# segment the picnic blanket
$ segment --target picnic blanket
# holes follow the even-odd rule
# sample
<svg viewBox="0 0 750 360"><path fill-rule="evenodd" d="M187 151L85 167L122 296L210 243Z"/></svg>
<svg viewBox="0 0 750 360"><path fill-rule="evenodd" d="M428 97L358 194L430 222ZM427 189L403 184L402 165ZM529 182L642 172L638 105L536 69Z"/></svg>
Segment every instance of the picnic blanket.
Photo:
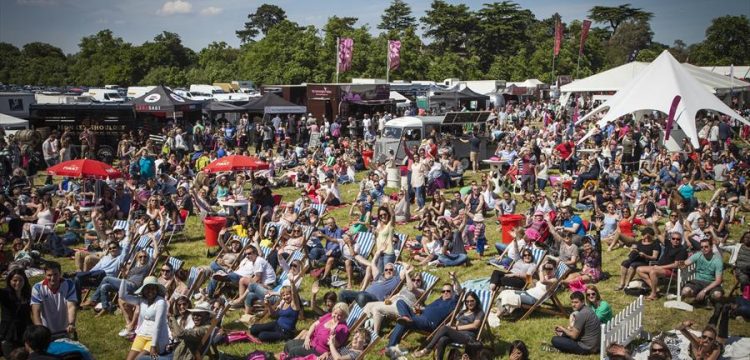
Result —
<svg viewBox="0 0 750 360"><path fill-rule="evenodd" d="M730 336L728 340L723 354L719 359L724 359L737 360L750 358L750 338L742 337ZM689 349L689 341L677 330L672 330L665 333L664 340L670 350L673 359L690 360ZM649 353L649 349L650 343L644 343L632 352L634 360L647 360ZM696 337L700 337L700 331L690 330Z"/></svg>

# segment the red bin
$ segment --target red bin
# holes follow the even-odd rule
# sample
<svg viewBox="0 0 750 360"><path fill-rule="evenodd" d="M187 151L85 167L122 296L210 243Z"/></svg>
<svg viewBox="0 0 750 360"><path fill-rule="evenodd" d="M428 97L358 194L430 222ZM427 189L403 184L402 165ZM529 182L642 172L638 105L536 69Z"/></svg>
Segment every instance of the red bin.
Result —
<svg viewBox="0 0 750 360"><path fill-rule="evenodd" d="M509 244L513 239L510 233L516 227L520 226L525 219L525 215L513 214L508 215L503 215L499 217L501 225L502 241L505 244Z"/></svg>
<svg viewBox="0 0 750 360"><path fill-rule="evenodd" d="M205 242L208 247L212 247L219 246L218 239L219 232L223 229L226 224L227 219L223 217L207 217L203 220L205 231Z"/></svg>
<svg viewBox="0 0 750 360"><path fill-rule="evenodd" d="M362 155L365 167L368 168L369 168L370 163L372 160L374 153L372 150L363 150L362 153Z"/></svg>
<svg viewBox="0 0 750 360"><path fill-rule="evenodd" d="M573 191L573 180L566 180L562 182L562 188L567 189L571 195Z"/></svg>

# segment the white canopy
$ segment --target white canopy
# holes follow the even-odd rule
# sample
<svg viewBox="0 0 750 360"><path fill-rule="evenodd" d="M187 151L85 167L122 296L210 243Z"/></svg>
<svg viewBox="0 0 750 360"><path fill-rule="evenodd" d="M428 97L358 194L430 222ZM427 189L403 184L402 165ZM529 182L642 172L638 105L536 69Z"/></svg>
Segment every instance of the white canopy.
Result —
<svg viewBox="0 0 750 360"><path fill-rule="evenodd" d="M29 129L29 121L12 116L0 113L0 128L7 129L16 129L14 130L23 129Z"/></svg>
<svg viewBox="0 0 750 360"><path fill-rule="evenodd" d="M507 82L506 84L506 88L511 86L512 85L513 85L517 87L530 88L535 88L539 85L545 84L541 81L537 79L528 79L522 82Z"/></svg>
<svg viewBox="0 0 750 360"><path fill-rule="evenodd" d="M396 91L390 91L389 99L394 100L397 102L397 107L409 107L411 103L409 99L398 92Z"/></svg>
<svg viewBox="0 0 750 360"><path fill-rule="evenodd" d="M561 87L561 92L565 93L578 92L599 92L618 91L622 89L629 83L640 75L650 64L646 62L631 62L620 66L582 79L576 80ZM710 92L714 93L720 90L727 90L731 88L737 89L750 87L750 83L735 79L734 82L728 77L722 75L687 63L683 64L678 63L691 75L707 88Z"/></svg>
<svg viewBox="0 0 750 360"><path fill-rule="evenodd" d="M605 109L609 109L608 113L597 123L601 128L609 122L627 114L642 110L656 110L665 113L669 113L672 101L677 94L682 98L677 108L675 122L683 130L694 146L699 146L695 117L699 110L712 110L723 113L745 123L750 123L740 116L707 90L705 86L692 76L685 67L674 59L670 53L666 50L633 80L606 102L579 120L580 122Z"/></svg>

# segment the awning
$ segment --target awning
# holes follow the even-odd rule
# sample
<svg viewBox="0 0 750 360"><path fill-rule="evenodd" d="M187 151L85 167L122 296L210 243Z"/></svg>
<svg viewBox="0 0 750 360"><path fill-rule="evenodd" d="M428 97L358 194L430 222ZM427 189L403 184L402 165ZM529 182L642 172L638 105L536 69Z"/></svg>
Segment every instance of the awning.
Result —
<svg viewBox="0 0 750 360"><path fill-rule="evenodd" d="M381 105L389 105L394 104L397 102L395 100L391 99L384 99L380 100L349 100L348 102L355 104L362 105L372 106Z"/></svg>

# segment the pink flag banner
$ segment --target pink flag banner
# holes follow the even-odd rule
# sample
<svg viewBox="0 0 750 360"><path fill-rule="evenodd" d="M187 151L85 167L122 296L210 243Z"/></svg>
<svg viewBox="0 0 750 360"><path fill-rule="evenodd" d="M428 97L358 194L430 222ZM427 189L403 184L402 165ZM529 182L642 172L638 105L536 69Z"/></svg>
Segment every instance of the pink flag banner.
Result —
<svg viewBox="0 0 750 360"><path fill-rule="evenodd" d="M560 21L559 21L555 23L554 46L554 57L558 56L561 46L562 39L563 33L562 25Z"/></svg>
<svg viewBox="0 0 750 360"><path fill-rule="evenodd" d="M338 72L345 72L351 68L352 61L353 55L353 39L349 38L343 38L339 40L338 49Z"/></svg>
<svg viewBox="0 0 750 360"><path fill-rule="evenodd" d="M679 103L681 99L681 95L676 95L673 100L670 109L669 113L665 127L665 137L664 141L668 141L675 120L676 112Z"/></svg>
<svg viewBox="0 0 750 360"><path fill-rule="evenodd" d="M579 116L579 103L578 99L576 99L576 103L574 108L572 116L572 120L573 124L576 124L578 122Z"/></svg>
<svg viewBox="0 0 750 360"><path fill-rule="evenodd" d="M589 20L584 20L582 26L581 32L581 36L579 48L579 55L583 54L584 45L586 41L592 22Z"/></svg>
<svg viewBox="0 0 750 360"><path fill-rule="evenodd" d="M388 58L389 70L393 70L397 69L400 65L400 54L401 42L397 40L389 40L388 45Z"/></svg>

